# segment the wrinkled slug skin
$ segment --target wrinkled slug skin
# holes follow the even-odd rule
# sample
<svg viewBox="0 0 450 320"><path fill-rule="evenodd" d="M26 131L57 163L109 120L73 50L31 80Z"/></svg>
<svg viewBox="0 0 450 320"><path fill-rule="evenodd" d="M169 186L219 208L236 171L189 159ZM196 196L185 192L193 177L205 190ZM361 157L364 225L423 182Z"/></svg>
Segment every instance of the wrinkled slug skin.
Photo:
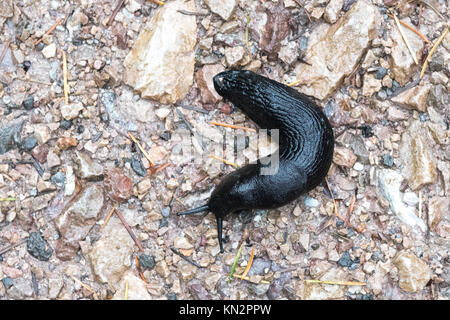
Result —
<svg viewBox="0 0 450 320"><path fill-rule="evenodd" d="M237 107L259 126L265 129L279 129L279 169L274 175L261 175L262 161L247 165L225 176L213 192L206 206L201 207L202 211L208 210L214 213L217 219L219 232L219 243L223 252L221 237L222 219L229 213L243 209L269 209L283 206L316 187L326 176L332 161L334 146L333 130L327 118L316 104L307 97L292 88L249 71L240 71L232 70L217 74L214 78L214 87L219 94ZM194 209L179 214L189 214L198 209Z"/></svg>

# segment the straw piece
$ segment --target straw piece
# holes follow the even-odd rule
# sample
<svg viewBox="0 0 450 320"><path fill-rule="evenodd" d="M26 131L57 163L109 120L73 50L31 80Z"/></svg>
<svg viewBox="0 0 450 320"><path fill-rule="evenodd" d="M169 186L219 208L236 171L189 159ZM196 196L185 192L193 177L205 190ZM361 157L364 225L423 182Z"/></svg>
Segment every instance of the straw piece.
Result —
<svg viewBox="0 0 450 320"><path fill-rule="evenodd" d="M102 231L110 219L115 209L115 207L112 207L106 217L103 224L102 225L100 229L100 232L102 232Z"/></svg>
<svg viewBox="0 0 450 320"><path fill-rule="evenodd" d="M415 33L425 41L425 42L429 43L430 41L421 33L416 29L409 25L403 21L401 20L399 20L400 24L401 24L409 29ZM390 17L394 19L394 16L390 14L386 14Z"/></svg>
<svg viewBox="0 0 450 320"><path fill-rule="evenodd" d="M63 55L63 74L64 88L64 92L65 104L67 105L69 104L68 93L68 78L67 63L67 59L65 51L62 51Z"/></svg>
<svg viewBox="0 0 450 320"><path fill-rule="evenodd" d="M403 39L414 61L417 66L418 64L417 58L416 56L410 45L408 40L401 27L398 19L396 15L394 14L393 16L396 24Z"/></svg>
<svg viewBox="0 0 450 320"><path fill-rule="evenodd" d="M244 280L252 282L249 277L240 278L243 276L234 274L233 275L234 278L238 278ZM270 282L266 280L262 280L258 283L265 284L270 284Z"/></svg>
<svg viewBox="0 0 450 320"><path fill-rule="evenodd" d="M252 128L250 128L243 126L229 124L216 122L215 121L211 121L210 124L218 126L226 127L234 129L240 129L253 132L256 132L256 130Z"/></svg>
<svg viewBox="0 0 450 320"><path fill-rule="evenodd" d="M73 279L73 280L79 284L84 288L93 294L94 299L97 300L98 300L98 296L96 292L91 288L87 285L83 283L83 282L76 278L72 275L69 276Z"/></svg>
<svg viewBox="0 0 450 320"><path fill-rule="evenodd" d="M238 168L238 165L237 164L226 160L218 157L214 155L209 155L209 157L214 159L217 160L221 161L226 164L233 166L234 168Z"/></svg>
<svg viewBox="0 0 450 320"><path fill-rule="evenodd" d="M149 162L151 166L154 166L154 164L149 155L129 130L128 133L132 141L137 145L144 155Z"/></svg>
<svg viewBox="0 0 450 320"><path fill-rule="evenodd" d="M353 286L364 286L367 284L363 282L341 281L332 281L314 280L305 280L305 282L312 283L326 284L333 285Z"/></svg>
<svg viewBox="0 0 450 320"><path fill-rule="evenodd" d="M436 49L443 40L448 32L449 30L448 26L446 29L440 37L433 46L426 59L425 60L425 61L420 74L420 79L422 78L428 65L428 61L429 62L432 55L436 50Z"/></svg>

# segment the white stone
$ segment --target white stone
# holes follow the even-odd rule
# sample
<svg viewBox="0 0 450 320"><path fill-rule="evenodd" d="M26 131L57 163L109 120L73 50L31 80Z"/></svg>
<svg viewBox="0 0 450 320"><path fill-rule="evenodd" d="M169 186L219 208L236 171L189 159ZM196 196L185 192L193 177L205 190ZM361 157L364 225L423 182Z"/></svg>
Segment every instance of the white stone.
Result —
<svg viewBox="0 0 450 320"><path fill-rule="evenodd" d="M228 20L234 12L239 0L205 0L205 3L208 5L212 12L217 14L225 20Z"/></svg>
<svg viewBox="0 0 450 320"><path fill-rule="evenodd" d="M182 14L178 10L195 12L196 8L193 0L181 1L166 2L164 6L160 6L139 35L134 46L125 59L124 63L125 69L123 79L125 83L133 87L136 91L140 92L142 97L156 100L164 104L172 104L182 99L188 92L193 82L195 61L194 57L195 53L194 49L197 37L196 17Z"/></svg>
<svg viewBox="0 0 450 320"><path fill-rule="evenodd" d="M51 43L51 44L47 46L42 50L42 55L43 53L44 57L48 59L51 58L55 57L56 53L56 45L55 43Z"/></svg>

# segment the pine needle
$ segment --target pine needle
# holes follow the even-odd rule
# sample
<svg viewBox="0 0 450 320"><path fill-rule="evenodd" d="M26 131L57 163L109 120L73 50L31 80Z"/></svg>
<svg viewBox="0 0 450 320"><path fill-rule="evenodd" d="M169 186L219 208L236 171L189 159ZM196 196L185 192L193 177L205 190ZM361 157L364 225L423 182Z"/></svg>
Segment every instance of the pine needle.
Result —
<svg viewBox="0 0 450 320"><path fill-rule="evenodd" d="M211 121L210 124L218 126L226 127L234 129L240 129L253 132L256 132L256 130L252 128L250 128L243 126L229 124L216 122L215 121Z"/></svg>
<svg viewBox="0 0 450 320"><path fill-rule="evenodd" d="M140 265L139 260L137 256L135 256L135 261L138 272L141 279L147 284L148 284L148 282L145 278L140 267Z"/></svg>
<svg viewBox="0 0 450 320"><path fill-rule="evenodd" d="M249 41L249 25L251 20L249 15L247 15L247 20L245 32L245 40L249 55L250 59L251 61L252 59L252 54Z"/></svg>
<svg viewBox="0 0 450 320"><path fill-rule="evenodd" d="M416 29L404 22L405 21L399 20L400 24L401 24L409 29L415 33L420 37L427 43L431 42L421 33ZM394 19L394 16L390 14L386 14L393 19Z"/></svg>
<svg viewBox="0 0 450 320"><path fill-rule="evenodd" d="M67 105L69 104L68 93L68 76L67 63L67 59L65 51L62 51L63 55L63 74L64 90L65 104Z"/></svg>
<svg viewBox="0 0 450 320"><path fill-rule="evenodd" d="M243 277L243 279L241 275L238 275L234 274L233 277L235 278L239 278L239 279L248 281L252 282L249 277ZM262 280L258 283L263 284L270 284L270 282L266 280Z"/></svg>
<svg viewBox="0 0 450 320"><path fill-rule="evenodd" d="M128 280L126 280L125 285L125 289L124 300L128 300Z"/></svg>
<svg viewBox="0 0 450 320"><path fill-rule="evenodd" d="M110 219L115 209L115 207L112 207L106 217L103 224L102 225L100 229L100 232L102 232L102 231Z"/></svg>
<svg viewBox="0 0 450 320"><path fill-rule="evenodd" d="M436 49L443 40L448 32L449 30L448 26L446 29L440 37L433 46L426 59L423 65L420 75L420 79L422 78L428 65L429 60L430 62L431 57L436 50Z"/></svg>
<svg viewBox="0 0 450 320"><path fill-rule="evenodd" d="M396 15L394 14L393 16L396 24L403 39L414 61L417 66L418 64L418 63L416 55L412 49L406 36L402 29L399 21Z"/></svg>
<svg viewBox="0 0 450 320"><path fill-rule="evenodd" d="M339 218L343 221L345 221L345 219L341 217L338 213L337 204L336 206L336 201L330 187L327 177L325 177L325 179L327 186L332 198L334 206L334 210L335 216Z"/></svg>
<svg viewBox="0 0 450 320"><path fill-rule="evenodd" d="M228 161L222 158L220 158L214 155L209 155L209 157L214 159L217 160L218 160L226 164L233 166L234 168L238 168L238 165L236 163Z"/></svg>
<svg viewBox="0 0 450 320"><path fill-rule="evenodd" d="M9 197L7 198L0 198L0 202L14 201L17 199L13 197Z"/></svg>
<svg viewBox="0 0 450 320"><path fill-rule="evenodd" d="M129 130L128 133L131 139L139 148L149 162L152 167L154 166L154 164L149 155Z"/></svg>
<svg viewBox="0 0 450 320"><path fill-rule="evenodd" d="M239 248L231 270L230 274L228 278L228 283L230 283L231 279L235 276L234 274L237 264L238 261L241 254L242 248L243 250L244 243L244 241Z"/></svg>
<svg viewBox="0 0 450 320"><path fill-rule="evenodd" d="M56 22L51 26L45 34L46 35L48 35L52 33L56 28L63 20L62 18L58 18ZM43 37L41 38L34 43L35 47L36 46L43 40Z"/></svg>
<svg viewBox="0 0 450 320"><path fill-rule="evenodd" d="M334 285L353 286L364 286L367 284L363 282L341 281L332 281L314 280L305 280L305 282L310 283L314 283L325 284Z"/></svg>
<svg viewBox="0 0 450 320"><path fill-rule="evenodd" d="M254 247L252 247L251 257L250 255L250 257L247 265L246 268L241 276L241 280L243 280L245 278L249 271L252 265L254 257L254 253L255 253Z"/></svg>
<svg viewBox="0 0 450 320"><path fill-rule="evenodd" d="M85 284L81 281L74 277L75 276L70 275L71 278L80 285L88 291L92 293L95 300L98 300L98 296L96 292L91 288L87 285Z"/></svg>

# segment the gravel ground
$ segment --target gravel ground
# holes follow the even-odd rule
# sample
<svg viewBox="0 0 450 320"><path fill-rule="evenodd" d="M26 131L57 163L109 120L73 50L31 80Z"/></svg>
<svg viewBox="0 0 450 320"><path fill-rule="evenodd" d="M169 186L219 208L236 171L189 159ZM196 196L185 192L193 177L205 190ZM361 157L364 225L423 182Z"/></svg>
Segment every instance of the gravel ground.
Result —
<svg viewBox="0 0 450 320"><path fill-rule="evenodd" d="M450 298L449 121L450 32L448 33L448 1L328 0L301 1L169 0L164 5L142 0L126 0L114 16L118 0L23 1L4 0L0 4L0 299L446 299ZM224 221L224 254L219 253L214 215L179 217L175 213L202 205L221 178L256 155L250 131L213 126L211 120L256 129L255 125L214 91L211 78L220 71L233 68L250 70L284 83L294 83L298 90L314 98L333 124L336 140L335 155L326 182L283 208L233 214ZM234 273L243 274L254 249L254 259L246 279L227 279L242 243L242 250ZM210 153L225 159L223 147L245 157L229 158L231 165L210 157ZM422 34L400 27L410 44L406 45L392 14ZM418 77L425 59L439 40L422 78ZM260 144L262 154L270 148L268 142ZM245 143L234 145L234 136Z"/></svg>

